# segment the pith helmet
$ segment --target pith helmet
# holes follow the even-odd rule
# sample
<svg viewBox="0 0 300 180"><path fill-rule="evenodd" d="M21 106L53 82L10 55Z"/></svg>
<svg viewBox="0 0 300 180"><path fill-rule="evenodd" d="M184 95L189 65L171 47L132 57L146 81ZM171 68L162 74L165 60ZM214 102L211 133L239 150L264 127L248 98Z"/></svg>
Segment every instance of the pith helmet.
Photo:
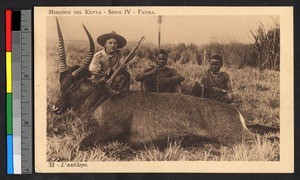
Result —
<svg viewBox="0 0 300 180"><path fill-rule="evenodd" d="M122 36L117 34L117 33L113 31L110 33L104 34L100 36L97 38L97 42L102 46L104 47L106 43L107 39L114 38L118 41L118 48L120 48L124 47L127 43L126 39Z"/></svg>

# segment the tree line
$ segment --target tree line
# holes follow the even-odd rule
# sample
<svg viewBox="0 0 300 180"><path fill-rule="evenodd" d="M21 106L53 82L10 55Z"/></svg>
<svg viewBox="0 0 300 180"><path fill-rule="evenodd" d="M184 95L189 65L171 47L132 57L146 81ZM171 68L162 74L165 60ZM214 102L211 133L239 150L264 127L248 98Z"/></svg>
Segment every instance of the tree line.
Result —
<svg viewBox="0 0 300 180"><path fill-rule="evenodd" d="M232 67L241 68L245 66L248 66L261 69L268 69L279 70L280 62L280 27L278 23L274 23L276 25L267 31L261 23L255 31L251 30L250 31L253 37L253 43L249 44L245 44L237 42L231 41L233 42L222 43L215 41L205 45L198 46L192 43L188 44L183 43L175 44L165 44L160 47L165 50L169 53L169 59L175 63L182 64L187 64L204 65L208 63L208 58L214 54L220 54L223 58L224 65ZM155 55L158 49L154 44L146 44L140 47L136 52L136 58L140 59L144 58L154 62L155 58ZM123 49L124 54L129 53L134 43L130 44Z"/></svg>

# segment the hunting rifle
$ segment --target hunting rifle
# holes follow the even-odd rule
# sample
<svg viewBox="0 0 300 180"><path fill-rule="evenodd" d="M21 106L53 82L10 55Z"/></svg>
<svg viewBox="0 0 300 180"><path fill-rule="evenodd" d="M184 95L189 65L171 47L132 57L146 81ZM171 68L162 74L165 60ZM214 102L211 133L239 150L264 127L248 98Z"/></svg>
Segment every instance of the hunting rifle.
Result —
<svg viewBox="0 0 300 180"><path fill-rule="evenodd" d="M121 63L121 64L115 71L112 75L107 81L107 83L110 87L111 84L124 66L131 60L133 59L131 58L134 54L135 52L140 46L145 39L146 39L144 35L140 40L135 46L133 49L126 57Z"/></svg>

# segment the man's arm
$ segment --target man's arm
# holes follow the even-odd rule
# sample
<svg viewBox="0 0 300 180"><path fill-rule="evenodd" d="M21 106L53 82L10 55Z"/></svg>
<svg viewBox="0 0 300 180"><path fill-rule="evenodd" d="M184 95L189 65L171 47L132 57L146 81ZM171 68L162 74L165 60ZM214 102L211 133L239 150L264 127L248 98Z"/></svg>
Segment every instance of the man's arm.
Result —
<svg viewBox="0 0 300 180"><path fill-rule="evenodd" d="M231 83L229 75L226 73L227 83L226 84L227 90L226 88L226 93L232 93L233 92Z"/></svg>
<svg viewBox="0 0 300 180"><path fill-rule="evenodd" d="M138 81L142 81L146 79L148 77L154 74L155 73L153 68L148 68L144 70L141 72L142 73L136 75L135 80Z"/></svg>
<svg viewBox="0 0 300 180"><path fill-rule="evenodd" d="M170 81L175 82L182 82L186 79L181 75L174 69L172 69L172 77L170 77Z"/></svg>
<svg viewBox="0 0 300 180"><path fill-rule="evenodd" d="M100 74L101 69L101 65L100 60L97 53L96 53L93 58L89 66L89 70L92 74L93 75Z"/></svg>
<svg viewBox="0 0 300 180"><path fill-rule="evenodd" d="M169 70L171 73L171 77L158 77L157 82L158 85L162 85L167 83L170 82L175 82L179 83L185 80L185 78L178 73L176 73L178 72L174 69L169 68Z"/></svg>

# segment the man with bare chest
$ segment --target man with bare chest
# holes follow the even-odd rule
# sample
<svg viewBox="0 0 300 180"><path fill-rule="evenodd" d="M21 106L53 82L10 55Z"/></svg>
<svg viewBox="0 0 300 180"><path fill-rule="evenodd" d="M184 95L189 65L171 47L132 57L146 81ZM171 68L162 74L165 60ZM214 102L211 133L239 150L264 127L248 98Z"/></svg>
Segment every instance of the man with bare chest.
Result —
<svg viewBox="0 0 300 180"><path fill-rule="evenodd" d="M219 101L224 102L229 104L233 102L235 98L235 96L233 93L230 78L228 74L228 73L220 71L221 67L222 67L223 63L222 57L219 55L215 55L210 58L210 67L204 75L203 79L206 79L206 85L203 84L203 86L207 86L206 88L208 96L208 98L214 99Z"/></svg>
<svg viewBox="0 0 300 180"><path fill-rule="evenodd" d="M157 65L158 66L145 69L144 71L136 76L135 80L141 82L141 89L144 91L156 92L167 93L181 93L181 82L185 80L185 78L178 73L175 69L168 67L166 67L168 60L167 52L163 50L160 50L156 57L156 61Z"/></svg>

